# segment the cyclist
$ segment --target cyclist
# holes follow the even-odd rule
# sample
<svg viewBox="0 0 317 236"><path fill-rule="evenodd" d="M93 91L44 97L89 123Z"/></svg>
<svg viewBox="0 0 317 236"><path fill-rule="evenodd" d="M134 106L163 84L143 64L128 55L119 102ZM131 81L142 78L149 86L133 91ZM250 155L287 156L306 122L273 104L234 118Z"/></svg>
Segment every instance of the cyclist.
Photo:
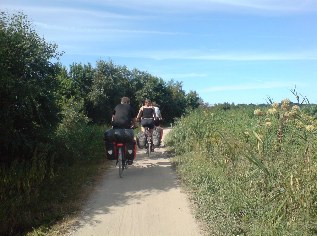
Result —
<svg viewBox="0 0 317 236"><path fill-rule="evenodd" d="M154 122L154 126L158 127L159 125L160 127L160 122L162 119L162 117L161 112L159 108L159 104L158 104L155 102L153 102L152 105L154 109L156 118L155 118Z"/></svg>
<svg viewBox="0 0 317 236"><path fill-rule="evenodd" d="M163 130L160 126L160 121L161 123L162 117L161 112L159 108L159 103L158 105L155 101L151 104L153 105L156 117L155 121L154 119L154 125L156 129L157 127L160 132L160 142L161 142L163 134Z"/></svg>
<svg viewBox="0 0 317 236"><path fill-rule="evenodd" d="M130 129L134 128L136 123L135 113L133 108L130 104L130 99L127 97L122 97L121 99L121 103L117 105L114 109L112 117L112 123L113 129ZM136 144L134 140L135 139L130 140L132 141L133 145L135 151L135 146ZM133 160L129 159L128 162L129 165L133 164ZM132 134L131 136L133 137L133 132L131 129ZM130 143L125 144L127 145L132 144Z"/></svg>
<svg viewBox="0 0 317 236"><path fill-rule="evenodd" d="M147 127L151 130L150 131L154 128L154 119L156 118L154 108L152 105L151 100L147 99L146 99L143 106L140 108L136 119L141 121L141 129L144 133L145 127Z"/></svg>
<svg viewBox="0 0 317 236"><path fill-rule="evenodd" d="M127 97L122 97L121 99L121 103L117 105L114 109L112 117L112 125L114 129L118 128L122 128L129 129L135 127L136 120L135 117L135 113L133 108L130 104L130 99Z"/></svg>
<svg viewBox="0 0 317 236"><path fill-rule="evenodd" d="M137 116L137 120L140 120L141 126L141 131L143 132L145 131L145 127L148 127L151 135L154 127L154 120L156 117L155 112L150 99L145 99L144 105L140 108Z"/></svg>

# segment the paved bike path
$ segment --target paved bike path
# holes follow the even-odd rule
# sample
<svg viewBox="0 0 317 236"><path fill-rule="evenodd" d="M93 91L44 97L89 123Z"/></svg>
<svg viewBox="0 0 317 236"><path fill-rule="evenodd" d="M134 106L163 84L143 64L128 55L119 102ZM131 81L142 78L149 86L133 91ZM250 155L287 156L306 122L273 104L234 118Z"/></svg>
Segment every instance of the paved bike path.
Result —
<svg viewBox="0 0 317 236"><path fill-rule="evenodd" d="M84 208L80 217L69 232L69 235L82 235L86 236L90 235L137 236L154 236L159 235L170 236L191 236L202 235L198 225L192 213L189 201L186 195L182 190L177 180L175 172L171 167L170 158L166 155L164 147L156 150L149 159L143 150L138 150L136 159L133 165L124 171L123 178L119 178L118 169L114 167L106 174L91 196ZM165 134L169 131L165 129Z"/></svg>

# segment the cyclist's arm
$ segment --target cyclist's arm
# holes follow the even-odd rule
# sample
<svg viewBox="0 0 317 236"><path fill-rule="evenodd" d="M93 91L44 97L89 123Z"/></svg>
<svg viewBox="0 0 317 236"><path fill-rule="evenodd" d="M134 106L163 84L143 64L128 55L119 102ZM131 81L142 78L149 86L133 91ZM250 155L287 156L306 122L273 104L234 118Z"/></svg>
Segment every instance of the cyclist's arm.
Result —
<svg viewBox="0 0 317 236"><path fill-rule="evenodd" d="M142 116L143 110L143 105L140 109L136 118L138 120L140 120Z"/></svg>
<svg viewBox="0 0 317 236"><path fill-rule="evenodd" d="M158 113L157 111L158 117L161 121L162 119L162 117L160 109L158 107Z"/></svg>
<svg viewBox="0 0 317 236"><path fill-rule="evenodd" d="M136 118L133 118L132 121L132 127L134 127L135 129L136 125Z"/></svg>

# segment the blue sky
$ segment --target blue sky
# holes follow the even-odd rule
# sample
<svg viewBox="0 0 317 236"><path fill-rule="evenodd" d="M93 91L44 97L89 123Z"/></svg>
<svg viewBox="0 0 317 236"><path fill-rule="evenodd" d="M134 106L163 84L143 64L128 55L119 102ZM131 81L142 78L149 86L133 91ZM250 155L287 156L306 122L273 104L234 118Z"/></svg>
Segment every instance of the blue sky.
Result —
<svg viewBox="0 0 317 236"><path fill-rule="evenodd" d="M35 0L1 0L0 7L6 11L23 11L29 18L38 34L44 37L47 42L56 43L64 54L61 58L61 63L68 66L74 62L94 65L99 60L111 60L117 65L124 65L131 69L136 68L168 81L172 79L183 83L183 89L187 92L195 90L203 100L211 104L228 102L238 104L242 103L253 104L266 103L269 97L278 102L285 98L296 101L290 90L295 88L312 103L317 103L317 0L170 0L166 1L148 0Z"/></svg>

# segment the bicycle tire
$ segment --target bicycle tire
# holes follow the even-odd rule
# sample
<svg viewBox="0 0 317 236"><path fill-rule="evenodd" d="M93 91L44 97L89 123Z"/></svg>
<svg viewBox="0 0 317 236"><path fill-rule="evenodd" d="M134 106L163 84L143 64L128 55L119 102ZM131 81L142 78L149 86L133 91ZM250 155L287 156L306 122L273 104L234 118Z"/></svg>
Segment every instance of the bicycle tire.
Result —
<svg viewBox="0 0 317 236"><path fill-rule="evenodd" d="M119 147L118 150L118 161L119 173L119 177L122 178L123 176L123 167L124 169L123 162L123 156L122 147Z"/></svg>
<svg viewBox="0 0 317 236"><path fill-rule="evenodd" d="M148 157L150 157L151 151L151 147L152 149L151 144L152 143L148 143L148 150L147 148Z"/></svg>

